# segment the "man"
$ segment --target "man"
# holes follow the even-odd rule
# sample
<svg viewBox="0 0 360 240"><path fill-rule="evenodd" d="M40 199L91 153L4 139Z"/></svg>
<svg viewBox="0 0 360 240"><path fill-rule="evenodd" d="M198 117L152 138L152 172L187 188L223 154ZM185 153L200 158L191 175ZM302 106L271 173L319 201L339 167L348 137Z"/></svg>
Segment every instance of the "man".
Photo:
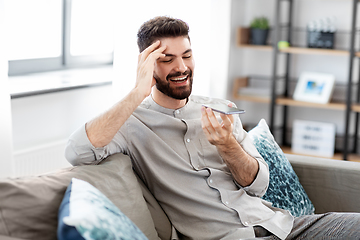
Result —
<svg viewBox="0 0 360 240"><path fill-rule="evenodd" d="M70 137L66 150L66 157L74 165L84 164L101 161L108 156L117 152L123 152L131 157L135 171L144 182L163 208L182 239L233 239L261 237L285 239L293 228L293 218L288 211L275 208L260 198L266 191L269 180L268 166L259 154L245 131L238 117L224 115L216 116L212 110L201 105L208 103L220 103L226 105L232 104L224 100L205 98L191 95L195 64L191 47L187 24L180 20L167 17L157 17L144 23L139 30L138 35L139 56L136 83L134 89L124 98L103 114L87 123ZM297 234L304 229L297 226L293 230Z"/></svg>

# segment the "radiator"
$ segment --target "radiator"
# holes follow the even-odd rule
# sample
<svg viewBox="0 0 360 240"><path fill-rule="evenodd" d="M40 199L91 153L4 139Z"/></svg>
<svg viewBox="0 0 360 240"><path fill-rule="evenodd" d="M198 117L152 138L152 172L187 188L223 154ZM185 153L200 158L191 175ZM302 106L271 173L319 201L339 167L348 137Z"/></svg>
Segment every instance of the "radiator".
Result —
<svg viewBox="0 0 360 240"><path fill-rule="evenodd" d="M32 175L36 175L44 173L53 171L57 169L71 166L67 161L64 156L64 151L66 144L67 140L61 140L63 141L58 141L47 144L39 145L35 147L25 149L14 152L13 156L14 166L14 177L19 177Z"/></svg>

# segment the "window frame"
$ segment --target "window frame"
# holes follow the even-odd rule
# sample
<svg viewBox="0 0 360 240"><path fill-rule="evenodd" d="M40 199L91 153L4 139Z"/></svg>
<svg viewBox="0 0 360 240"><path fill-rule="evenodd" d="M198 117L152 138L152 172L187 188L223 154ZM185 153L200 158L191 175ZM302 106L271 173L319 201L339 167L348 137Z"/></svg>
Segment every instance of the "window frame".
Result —
<svg viewBox="0 0 360 240"><path fill-rule="evenodd" d="M62 0L62 25L61 32L62 30L61 49L61 56L57 57L49 58L23 59L15 60L11 60L8 62L9 64L8 76L16 76L23 75L31 73L35 73L51 71L55 71L76 68L88 67L106 65L112 65L114 57L114 52L106 54L85 55L79 56L72 56L70 53L70 45L71 23L71 12L72 0Z"/></svg>

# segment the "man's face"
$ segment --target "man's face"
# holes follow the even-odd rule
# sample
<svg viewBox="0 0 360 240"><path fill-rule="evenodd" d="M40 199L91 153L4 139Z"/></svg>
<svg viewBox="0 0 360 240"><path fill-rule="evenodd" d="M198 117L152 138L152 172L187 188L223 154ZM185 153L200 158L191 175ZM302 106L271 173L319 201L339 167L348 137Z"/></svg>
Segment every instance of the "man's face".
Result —
<svg viewBox="0 0 360 240"><path fill-rule="evenodd" d="M192 89L194 62L190 43L188 37L178 37L174 38L166 38L160 39L162 46L166 45L167 47L163 53L167 56L165 58L161 58L156 61L154 73L154 77L156 81L156 86L159 91L168 96L180 100L188 98L190 96Z"/></svg>

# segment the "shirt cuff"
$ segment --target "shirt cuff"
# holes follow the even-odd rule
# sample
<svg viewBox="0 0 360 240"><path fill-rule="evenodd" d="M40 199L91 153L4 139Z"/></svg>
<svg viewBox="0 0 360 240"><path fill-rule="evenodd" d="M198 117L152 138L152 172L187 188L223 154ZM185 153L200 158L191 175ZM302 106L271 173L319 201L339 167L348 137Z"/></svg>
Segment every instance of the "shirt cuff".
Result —
<svg viewBox="0 0 360 240"><path fill-rule="evenodd" d="M256 160L258 161L259 165L259 169L257 175L255 179L251 184L251 185L244 187L242 187L245 191L252 195L259 196L257 197L261 197L265 194L268 187L269 179L269 172L267 166L261 161L257 159Z"/></svg>
<svg viewBox="0 0 360 240"><path fill-rule="evenodd" d="M85 127L85 125L83 125L73 133L70 137L65 150L65 156L68 161L74 166L79 165L90 164L94 164L94 162L97 158L94 153L94 151L95 147L93 146L88 138Z"/></svg>

